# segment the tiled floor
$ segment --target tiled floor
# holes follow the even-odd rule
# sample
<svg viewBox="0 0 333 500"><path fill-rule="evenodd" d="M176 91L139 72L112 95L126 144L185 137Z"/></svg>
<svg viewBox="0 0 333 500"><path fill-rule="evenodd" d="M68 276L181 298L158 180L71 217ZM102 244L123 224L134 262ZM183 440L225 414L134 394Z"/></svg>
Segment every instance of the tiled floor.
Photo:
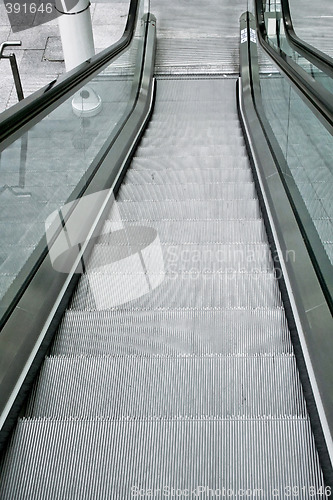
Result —
<svg viewBox="0 0 333 500"><path fill-rule="evenodd" d="M332 0L321 0L320 2L316 2L309 0L289 0L291 13L295 30L298 36L327 54L331 57L333 57L333 32L332 27L333 19Z"/></svg>
<svg viewBox="0 0 333 500"><path fill-rule="evenodd" d="M20 48L7 49L5 53L14 52L17 58L24 94L27 96L55 79L65 71L58 23L57 19L44 24L19 31L13 30L6 12L4 3L0 3L0 44L6 41L17 40L23 41ZM129 0L95 0L90 6L93 28L95 51L99 52L119 39L125 26L129 4ZM0 62L0 113L17 102L17 97L11 72L9 60L3 58Z"/></svg>

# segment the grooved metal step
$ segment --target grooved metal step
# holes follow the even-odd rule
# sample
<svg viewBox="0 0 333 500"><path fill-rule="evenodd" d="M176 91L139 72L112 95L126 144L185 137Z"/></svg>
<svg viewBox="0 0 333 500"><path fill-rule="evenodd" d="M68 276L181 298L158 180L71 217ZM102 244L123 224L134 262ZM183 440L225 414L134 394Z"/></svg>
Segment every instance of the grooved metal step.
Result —
<svg viewBox="0 0 333 500"><path fill-rule="evenodd" d="M187 119L196 115L203 116L209 120L211 116L218 118L220 118L220 113L225 113L224 119L237 118L237 110L234 104L234 100L232 107L224 98L222 94L219 99L216 95L214 100L195 100L195 106L193 106L193 100L190 101L169 101L157 100L154 109L155 117L154 115L152 124L159 116L164 117L166 122L167 122L170 116L171 118L175 115L182 117L186 116ZM159 87L162 84L158 83ZM175 106L175 102L178 104ZM235 91L235 86L233 90Z"/></svg>
<svg viewBox="0 0 333 500"><path fill-rule="evenodd" d="M211 156L219 156L228 155L233 156L239 154L245 154L245 144L237 145L239 144L233 144L231 145L226 145L200 146L194 145L190 146L191 155L194 156L204 157ZM173 156L176 157L188 157L188 152L183 147L175 145L175 146L156 147L148 146L139 148L136 153L136 157L142 157L147 158L151 157L160 158Z"/></svg>
<svg viewBox="0 0 333 500"><path fill-rule="evenodd" d="M151 141L158 141L164 144L181 139L191 141L191 140L200 141L204 144L205 141L210 141L212 144L214 140L218 142L222 140L225 142L234 140L238 138L243 140L241 129L235 118L235 127L232 127L232 131L225 130L225 127L221 126L221 120L216 121L215 125L208 126L206 121L199 125L198 123L178 124L176 131L174 127L167 126L162 127L162 122L155 122L146 129L146 133L142 140L142 145Z"/></svg>
<svg viewBox="0 0 333 500"><path fill-rule="evenodd" d="M209 126L215 124L219 126L226 120L227 120L231 127L236 125L235 131L238 130L239 125L238 116L236 113L227 113L222 109L219 110L211 111L207 112L203 111L201 115L194 112L190 113L182 112L184 113L178 113L175 111L168 116L162 111L157 111L151 125L155 124L162 128L164 123L164 130L170 129L176 127L178 122L180 126L180 130L185 127L191 126L195 123L198 130L206 124ZM204 114L205 119L201 118Z"/></svg>
<svg viewBox="0 0 333 500"><path fill-rule="evenodd" d="M198 200L182 201L165 201L161 200L157 201L119 202L117 204L122 221L138 221L147 222L163 220L242 220L253 220L261 218L258 202L257 200L241 200L202 201Z"/></svg>
<svg viewBox="0 0 333 500"><path fill-rule="evenodd" d="M273 262L270 251L267 245L260 243L239 245L229 244L195 244L161 245L165 272L170 273L198 273L215 274L236 272L241 273L248 273L273 272ZM112 239L110 244L96 244L93 249L89 259L86 263L87 269L97 269L106 266L111 262L115 262L112 256L124 256L124 249L130 255L140 250L140 246L129 244L129 246L124 245L126 237L124 233L124 241L117 241Z"/></svg>
<svg viewBox="0 0 333 500"><path fill-rule="evenodd" d="M132 162L132 169L126 173L125 183L134 179L141 180L141 184L146 179L144 170L149 170L147 181L154 181L156 177L163 177L166 183L177 183L182 184L188 182L197 182L202 184L216 182L253 182L253 176L248 164L248 159L245 155L237 157L225 155L221 157L214 156L198 157L193 156L181 157L169 157L151 158L135 157ZM135 173L140 169L140 173Z"/></svg>
<svg viewBox="0 0 333 500"><path fill-rule="evenodd" d="M194 244L204 242L208 244L233 243L235 244L258 243L267 243L267 237L262 220L252 220L202 221L198 220L194 221L149 221L149 225L145 222L131 222L130 226L136 227L147 226L156 229L160 240L162 244ZM101 235L98 239L98 243L110 243L110 235L115 229L115 224L111 221L106 221L103 229L105 234ZM147 246L151 242L147 235L143 231L142 236L138 235L138 245ZM112 234L112 244L116 244L118 237L121 239L121 235L116 235Z"/></svg>
<svg viewBox="0 0 333 500"><path fill-rule="evenodd" d="M171 105L172 102L177 103L177 109L179 103L183 102L192 103L201 101L214 103L218 102L218 106L222 106L229 112L237 112L235 97L235 87L236 83L235 78L228 80L223 79L217 75L206 79L194 79L186 78L185 74L186 84L182 80L173 79L171 85L169 81L165 81L158 77L157 80L158 94L157 105L166 101ZM205 119L205 114L202 114L200 118Z"/></svg>
<svg viewBox="0 0 333 500"><path fill-rule="evenodd" d="M72 309L80 309L92 310L109 308L124 309L145 309L149 310L158 309L170 309L186 307L195 308L265 308L281 307L280 293L274 273L222 273L217 275L198 273L185 274L170 273L160 277L153 274L152 277L157 280L161 279L161 284L153 290L147 289L145 294L140 298L112 307L104 304L109 304L110 288L117 286L119 297L126 296L127 284L122 270L118 274L106 268L105 272L102 268L91 270L87 275L83 275L74 294L71 305ZM131 280L133 290L144 291L142 287L142 281L146 275L144 268L141 274L128 272L128 276Z"/></svg>
<svg viewBox="0 0 333 500"><path fill-rule="evenodd" d="M195 134L170 136L166 137L161 137L160 134L149 134L141 141L140 145L145 148L164 148L168 147L172 148L179 147L183 148L188 147L192 148L198 146L203 147L228 146L232 145L241 148L244 146L244 138L237 134L229 135L222 132L219 135L218 131L214 136L204 135L198 132L197 137Z"/></svg>
<svg viewBox="0 0 333 500"><path fill-rule="evenodd" d="M172 38L163 38L159 39L156 52L157 59L155 72L158 74L172 74L192 72L197 74L218 73L235 73L239 70L238 61L238 55L237 38L233 36L229 38L216 36L204 38L199 37L186 39L182 38L175 40Z"/></svg>
<svg viewBox="0 0 333 500"><path fill-rule="evenodd" d="M112 418L133 417L184 417L199 418L203 416L228 417L232 416L249 417L273 416L278 417L291 416L306 417L305 405L293 355L255 356L241 355L231 356L212 355L204 356L182 355L175 357L156 355L156 357L134 355L122 357L107 356L99 357L58 357L46 358L37 383L28 404L26 416L62 418L75 417L84 417L91 418L105 416Z"/></svg>
<svg viewBox="0 0 333 500"><path fill-rule="evenodd" d="M230 114L227 119L229 127L228 131L225 131L225 127L222 126L225 118L225 113L220 114L218 113L210 117L198 115L194 119L193 116L188 116L184 114L170 116L167 120L163 119L163 113L154 115L154 116L147 128L147 133L151 133L155 134L160 133L162 137L166 135L170 132L171 135L177 135L175 128L181 136L183 132L194 131L197 133L216 128L218 131L221 127L225 133L230 133L231 130L235 134L241 133L241 128L237 114Z"/></svg>
<svg viewBox="0 0 333 500"><path fill-rule="evenodd" d="M99 311L67 310L52 348L52 355L89 355L93 356L110 355L140 355L219 354L248 354L265 355L292 354L293 350L283 308L232 309L216 310L210 309L200 310L178 308L170 311L139 311L135 310L123 311Z"/></svg>
<svg viewBox="0 0 333 500"><path fill-rule="evenodd" d="M90 419L20 419L4 468L0 492L3 498L41 500L72 498L79 500L97 497L126 499L143 487L143 495L150 488L159 496L161 489L168 488L171 496L171 488L196 490L200 486L215 490L230 489L236 492L245 488L255 490L258 497L269 498L274 488L282 490L289 485L302 485L299 498L308 500L311 486L317 491L324 485L309 421L301 418L220 419L212 417L195 419L141 419L136 417L117 420L108 418ZM33 442L39 446L30 446ZM181 468L178 461L181 457Z"/></svg>
<svg viewBox="0 0 333 500"><path fill-rule="evenodd" d="M122 185L119 191L117 199L119 202L154 201L163 201L168 200L172 201L183 200L194 200L198 201L211 200L251 200L257 198L254 182L240 182L208 183L202 184L193 182L189 182L178 184L164 183L162 179L158 184L158 179L154 178L154 181L151 177L146 183L138 184L127 179ZM133 175L131 180L135 180Z"/></svg>

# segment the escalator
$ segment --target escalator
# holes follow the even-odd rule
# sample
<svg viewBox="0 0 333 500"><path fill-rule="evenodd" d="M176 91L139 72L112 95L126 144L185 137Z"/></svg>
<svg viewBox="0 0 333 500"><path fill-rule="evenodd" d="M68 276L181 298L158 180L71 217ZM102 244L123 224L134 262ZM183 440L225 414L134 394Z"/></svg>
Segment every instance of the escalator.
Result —
<svg viewBox="0 0 333 500"><path fill-rule="evenodd" d="M332 56L333 58L331 29L332 23L332 12L329 0L324 0L317 5L306 0L297 1L293 0L282 0L281 4L285 19L288 24L288 29L296 42L301 41L301 43L311 46L310 52L319 52L321 56L329 59L332 66Z"/></svg>
<svg viewBox="0 0 333 500"><path fill-rule="evenodd" d="M259 119L264 129L266 138L279 166L278 168L296 215L323 288L330 308L332 310L333 277L331 271L333 259L331 248L331 235L332 213L322 186L331 186L332 172L333 90L333 60L297 37L293 29L288 0L282 0L281 5L270 5L269 12L266 12L262 0L257 0L253 8L258 26L258 49L253 58L259 57L261 69L260 74L250 75L255 82L253 94ZM295 85L288 85L285 76ZM252 31L256 24L251 19ZM302 122L307 123L307 127L299 126ZM278 64L272 65L271 58ZM278 15L283 16L283 24Z"/></svg>
<svg viewBox="0 0 333 500"><path fill-rule="evenodd" d="M329 199L332 136L323 116L317 117L279 68L267 73L267 66L276 64L257 46L253 14L241 15L240 76L218 72L208 64L198 73L164 72L158 57L154 65L160 72L153 78L157 19L149 13L149 1L132 1L124 37L118 44L4 117L1 167L7 175L5 194L15 199L5 217L17 221L16 205L20 204L22 219L5 245L17 248L13 266L21 270L10 282L4 282L1 343L1 445L0 499L161 498L173 497L329 498L332 485L332 341L329 258L332 245L329 234ZM103 110L94 116L86 115L83 88L88 93L90 86L101 96ZM24 185L12 183L13 158L24 178ZM294 142L301 137L302 117L307 116L307 142ZM82 101L82 116L72 114L73 97ZM41 161L41 145L48 137L50 145ZM25 212L34 223L23 233Z"/></svg>

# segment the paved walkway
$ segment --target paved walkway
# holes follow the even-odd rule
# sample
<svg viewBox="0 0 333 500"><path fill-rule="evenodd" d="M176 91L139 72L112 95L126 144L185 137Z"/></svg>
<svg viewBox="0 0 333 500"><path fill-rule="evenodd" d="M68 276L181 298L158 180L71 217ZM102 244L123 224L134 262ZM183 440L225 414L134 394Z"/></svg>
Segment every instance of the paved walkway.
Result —
<svg viewBox="0 0 333 500"><path fill-rule="evenodd" d="M52 81L65 71L62 49L57 19L47 23L17 32L13 32L3 2L0 3L0 43L12 40L22 40L22 47L6 49L6 53L14 52L17 59L25 97ZM119 39L123 31L127 17L129 0L96 0L91 6L91 12L96 53L107 47ZM3 58L0 62L0 112L15 104L17 100L16 92L13 81L9 60Z"/></svg>

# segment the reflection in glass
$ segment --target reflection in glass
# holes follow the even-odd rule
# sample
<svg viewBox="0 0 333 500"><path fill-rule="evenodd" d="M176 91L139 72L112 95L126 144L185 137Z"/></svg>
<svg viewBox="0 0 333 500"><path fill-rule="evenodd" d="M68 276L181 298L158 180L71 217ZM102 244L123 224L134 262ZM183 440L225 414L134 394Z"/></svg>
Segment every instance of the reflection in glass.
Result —
<svg viewBox="0 0 333 500"><path fill-rule="evenodd" d="M317 231L323 246L329 259L333 264L333 203L332 199L333 181L333 139L331 135L280 73L264 73L260 72L260 82L264 111L285 158L287 162L287 169L283 172L287 180L290 175L297 187ZM261 50L260 60L264 60L265 56Z"/></svg>
<svg viewBox="0 0 333 500"><path fill-rule="evenodd" d="M148 2L142 1L139 8L138 20L134 36L128 49L115 59L75 95L70 97L58 107L2 152L0 158L0 300L4 296L29 257L41 240L45 232L45 221L50 214L66 203L79 182L84 184L89 176L89 167L104 144L116 127L124 118L133 104L138 84L137 69L144 32L142 17ZM87 89L98 97L100 105L96 113L78 112L77 100L86 98Z"/></svg>

